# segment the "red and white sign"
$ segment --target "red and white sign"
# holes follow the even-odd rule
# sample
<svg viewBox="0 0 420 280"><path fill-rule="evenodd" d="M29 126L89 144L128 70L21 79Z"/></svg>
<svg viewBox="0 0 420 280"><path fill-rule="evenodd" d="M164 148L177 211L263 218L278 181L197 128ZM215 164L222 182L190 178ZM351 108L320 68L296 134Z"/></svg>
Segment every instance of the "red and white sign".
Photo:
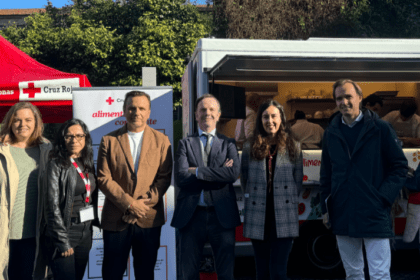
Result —
<svg viewBox="0 0 420 280"><path fill-rule="evenodd" d="M19 82L19 101L26 101L61 100L72 100L72 89L75 87L79 87L79 78L71 78L69 79L43 80L39 81L31 81Z"/></svg>
<svg viewBox="0 0 420 280"><path fill-rule="evenodd" d="M110 105L112 105L112 104L115 100L110 97L105 101Z"/></svg>
<svg viewBox="0 0 420 280"><path fill-rule="evenodd" d="M303 162L304 180L304 184L312 184L316 183L316 185L319 181L319 178L321 162L321 155L322 151L320 150L304 150L303 153Z"/></svg>

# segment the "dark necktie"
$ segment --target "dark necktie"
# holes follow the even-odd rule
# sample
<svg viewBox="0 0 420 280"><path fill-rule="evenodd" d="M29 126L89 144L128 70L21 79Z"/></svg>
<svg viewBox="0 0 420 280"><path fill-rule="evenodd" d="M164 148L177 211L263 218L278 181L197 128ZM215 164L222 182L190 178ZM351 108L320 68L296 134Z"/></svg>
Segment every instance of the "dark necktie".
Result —
<svg viewBox="0 0 420 280"><path fill-rule="evenodd" d="M208 161L211 150L211 145L210 141L211 139L211 135L208 133L203 133L207 138L206 146L204 147L204 151L203 158L204 166L206 166L208 165ZM208 207L213 205L211 194L210 191L206 190L204 192L204 201Z"/></svg>
<svg viewBox="0 0 420 280"><path fill-rule="evenodd" d="M209 134L205 134L205 135L207 138L207 140L205 148L205 153L207 154L207 158L210 154L211 148L210 142L211 138L211 135Z"/></svg>

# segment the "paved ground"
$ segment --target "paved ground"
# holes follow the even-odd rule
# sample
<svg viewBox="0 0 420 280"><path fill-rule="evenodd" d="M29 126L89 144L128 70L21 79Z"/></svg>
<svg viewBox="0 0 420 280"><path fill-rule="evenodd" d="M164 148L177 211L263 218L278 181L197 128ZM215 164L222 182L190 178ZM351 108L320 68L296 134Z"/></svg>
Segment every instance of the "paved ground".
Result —
<svg viewBox="0 0 420 280"><path fill-rule="evenodd" d="M420 253L416 250L405 250L403 251L393 252L392 256L391 279L394 280L420 280ZM255 280L255 266L252 258L242 258L236 263L235 274L236 280ZM343 280L344 276L341 278L334 278L330 276L324 275L314 275L313 278L305 278L296 274L294 275L289 275L290 279L295 280L319 280L328 279ZM304 270L306 268L303 267L298 269ZM370 279L367 275L366 280Z"/></svg>

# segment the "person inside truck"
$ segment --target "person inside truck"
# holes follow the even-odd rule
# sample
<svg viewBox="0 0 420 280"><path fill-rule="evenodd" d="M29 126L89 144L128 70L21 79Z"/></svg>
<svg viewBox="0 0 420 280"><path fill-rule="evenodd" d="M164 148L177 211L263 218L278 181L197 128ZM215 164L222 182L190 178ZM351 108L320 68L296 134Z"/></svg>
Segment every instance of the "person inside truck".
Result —
<svg viewBox="0 0 420 280"><path fill-rule="evenodd" d="M291 128L292 133L293 133L297 140L301 142L302 149L320 149L321 145L324 129L319 125L308 121L304 112L299 110L295 111L295 118L296 122Z"/></svg>
<svg viewBox="0 0 420 280"><path fill-rule="evenodd" d="M407 208L407 216L406 223L403 236L403 241L407 243L411 243L417 235L419 231L420 227L420 169L418 165L415 171L409 166L409 171L407 175L407 180L404 186L409 190L409 194Z"/></svg>
<svg viewBox="0 0 420 280"><path fill-rule="evenodd" d="M379 115L381 114L381 112L383 105L383 101L381 97L375 94L371 94L362 100L362 103L363 107L372 111Z"/></svg>
<svg viewBox="0 0 420 280"><path fill-rule="evenodd" d="M382 119L390 123L396 132L399 138L403 143L404 147L413 147L420 146L420 116L416 114L417 109L417 105L414 99L404 100L399 110L396 110L389 113L385 116Z"/></svg>
<svg viewBox="0 0 420 280"><path fill-rule="evenodd" d="M293 238L299 236L298 201L298 195L302 187L303 173L302 152L299 142L295 140L286 122L284 108L276 101L271 100L262 104L257 112L256 124L252 138L247 141L242 152L241 167L241 185L245 200L244 231L244 237L251 238L255 259L257 276L258 280L271 279L287 279L287 263L289 254L291 250Z"/></svg>
<svg viewBox="0 0 420 280"><path fill-rule="evenodd" d="M385 280L390 278L391 253L389 238L393 237L392 223L390 215L391 207L400 190L406 181L407 167L407 160L391 127L384 121L380 119L372 111L361 108L363 95L359 86L351 80L344 79L336 82L333 87L334 100L340 111L333 119L325 131L323 141L320 176L321 204L324 224L336 235L337 243L340 254L348 279L364 279L364 268L363 243L365 247L370 279Z"/></svg>
<svg viewBox="0 0 420 280"><path fill-rule="evenodd" d="M235 138L237 146L241 148L246 140L252 135L255 126L255 122L257 111L262 99L261 95L254 93L246 97L246 119L239 119L236 126L235 133Z"/></svg>

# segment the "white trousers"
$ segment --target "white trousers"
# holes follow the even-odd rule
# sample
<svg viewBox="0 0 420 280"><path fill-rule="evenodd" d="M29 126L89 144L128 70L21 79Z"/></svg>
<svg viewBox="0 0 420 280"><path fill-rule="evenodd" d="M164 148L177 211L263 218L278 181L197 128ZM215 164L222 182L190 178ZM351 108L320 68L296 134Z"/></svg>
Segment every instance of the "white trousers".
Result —
<svg viewBox="0 0 420 280"><path fill-rule="evenodd" d="M405 229L403 237L403 241L409 243L413 241L416 236L417 232L419 231L420 223L420 205L416 204L408 203L408 206L406 224Z"/></svg>
<svg viewBox="0 0 420 280"><path fill-rule="evenodd" d="M364 280L364 262L362 245L365 244L366 254L369 270L370 280L390 280L390 270L391 258L390 243L388 238L354 238L346 236L337 236L337 244L346 273L346 279L357 280Z"/></svg>

